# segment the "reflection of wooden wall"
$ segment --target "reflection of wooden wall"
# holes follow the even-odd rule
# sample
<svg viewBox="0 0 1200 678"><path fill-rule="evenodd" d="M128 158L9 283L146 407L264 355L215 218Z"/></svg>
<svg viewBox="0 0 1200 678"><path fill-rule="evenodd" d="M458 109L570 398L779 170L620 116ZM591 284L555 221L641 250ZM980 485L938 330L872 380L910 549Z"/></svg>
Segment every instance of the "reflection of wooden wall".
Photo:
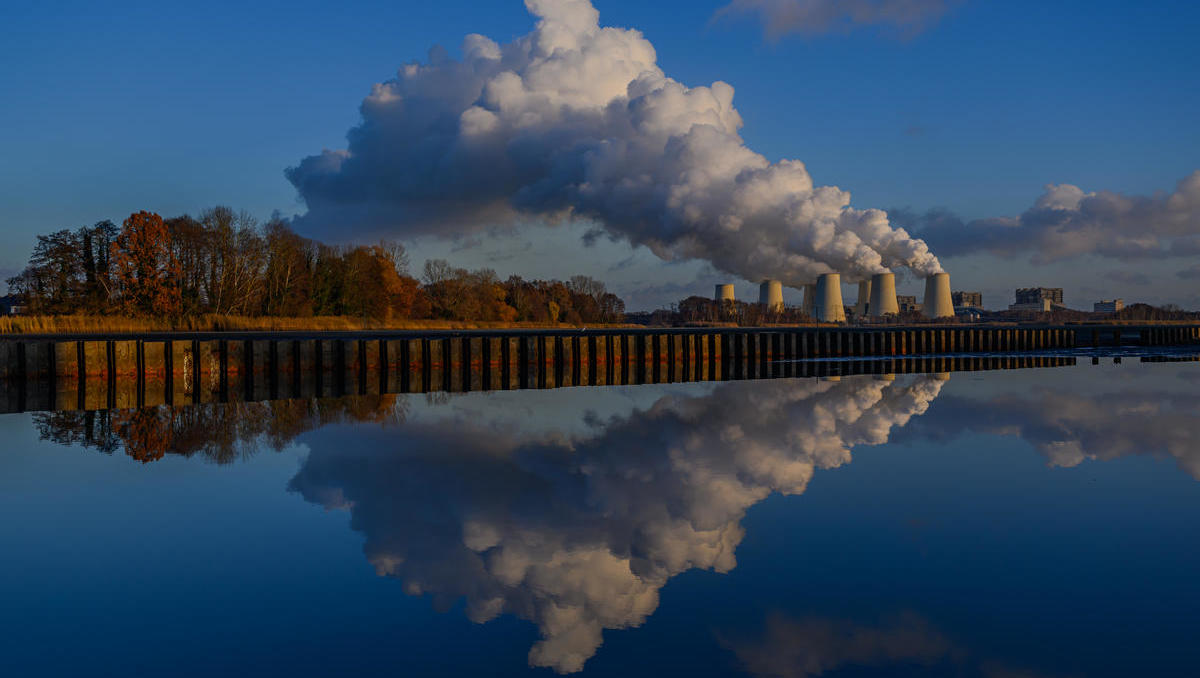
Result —
<svg viewBox="0 0 1200 678"><path fill-rule="evenodd" d="M1200 344L1200 326L1140 326L816 328L756 330L667 330L626 333L618 332L461 335L395 338L343 338L223 340L107 340L61 341L12 339L0 341L0 413L28 409L80 409L129 408L175 403L212 402L389 393L449 392L791 377L821 377L863 373L935 372L1058 365L1064 358L1004 355L1077 347L1134 345L1167 346ZM842 358L837 362L797 362L824 358Z"/></svg>

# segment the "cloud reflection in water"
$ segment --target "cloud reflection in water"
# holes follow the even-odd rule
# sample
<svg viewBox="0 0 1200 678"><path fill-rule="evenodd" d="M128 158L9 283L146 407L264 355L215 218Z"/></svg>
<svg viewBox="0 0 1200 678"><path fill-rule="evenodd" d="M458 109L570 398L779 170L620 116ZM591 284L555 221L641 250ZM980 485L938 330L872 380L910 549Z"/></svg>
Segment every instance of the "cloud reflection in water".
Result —
<svg viewBox="0 0 1200 678"><path fill-rule="evenodd" d="M638 626L657 608L659 591L672 576L696 567L725 573L736 565L734 552L744 533L739 523L748 508L774 492L800 494L816 470L847 464L854 446L885 444L891 431L925 411L944 385L937 377L915 377L897 382L862 377L835 381L788 381L727 383L700 397L667 395L648 408L595 423L591 435L505 434L474 419L408 423L392 448L377 445L315 446L290 486L311 502L350 511L352 528L365 534L365 555L381 575L399 578L410 595L429 594L441 608L465 598L470 619L481 623L506 612L536 623L542 638L529 652L529 664L574 673L600 648L603 630Z"/></svg>

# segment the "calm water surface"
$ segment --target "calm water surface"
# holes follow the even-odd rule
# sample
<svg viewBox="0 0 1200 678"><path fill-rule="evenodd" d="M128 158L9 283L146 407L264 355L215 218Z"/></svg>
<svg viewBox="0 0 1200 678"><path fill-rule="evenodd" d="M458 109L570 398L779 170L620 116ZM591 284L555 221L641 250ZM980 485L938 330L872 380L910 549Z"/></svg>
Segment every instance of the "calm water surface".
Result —
<svg viewBox="0 0 1200 678"><path fill-rule="evenodd" d="M1123 364L945 375L761 381L237 404L135 412L0 415L0 676L217 676L648 675L1069 677L1198 675L1200 643L1200 362L1146 363L1126 360Z"/></svg>

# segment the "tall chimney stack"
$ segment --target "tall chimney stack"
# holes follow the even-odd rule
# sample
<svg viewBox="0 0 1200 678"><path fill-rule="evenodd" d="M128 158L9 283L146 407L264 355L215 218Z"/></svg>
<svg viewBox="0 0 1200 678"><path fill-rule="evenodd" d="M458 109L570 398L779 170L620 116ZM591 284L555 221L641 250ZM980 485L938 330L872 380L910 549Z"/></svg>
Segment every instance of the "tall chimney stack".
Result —
<svg viewBox="0 0 1200 678"><path fill-rule="evenodd" d="M829 273L821 275L818 279L816 287L815 312L818 321L840 323L846 320L842 294L840 273Z"/></svg>
<svg viewBox="0 0 1200 678"><path fill-rule="evenodd" d="M940 318L953 317L954 313L951 295L949 273L936 273L926 279L926 286L923 312L926 317L935 319Z"/></svg>
<svg viewBox="0 0 1200 678"><path fill-rule="evenodd" d="M803 293L802 312L811 318L815 318L816 290L816 285L811 283L803 284Z"/></svg>
<svg viewBox="0 0 1200 678"><path fill-rule="evenodd" d="M872 316L882 317L886 315L899 315L899 309L895 285L895 274L888 272L874 275L871 282L870 312Z"/></svg>

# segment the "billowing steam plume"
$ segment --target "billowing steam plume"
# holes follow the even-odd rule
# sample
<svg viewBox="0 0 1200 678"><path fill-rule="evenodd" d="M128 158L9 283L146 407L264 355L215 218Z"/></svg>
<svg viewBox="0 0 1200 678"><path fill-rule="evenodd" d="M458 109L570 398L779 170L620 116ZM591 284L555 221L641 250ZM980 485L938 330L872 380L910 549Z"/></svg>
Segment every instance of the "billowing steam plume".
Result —
<svg viewBox="0 0 1200 678"><path fill-rule="evenodd" d="M394 79L377 85L361 105L362 122L348 133L348 148L310 156L286 172L309 208L297 223L309 231L352 228L361 235L431 235L454 237L527 218L552 221L572 217L594 220L612 236L646 247L665 260L702 259L724 272L752 280L773 277L795 287L825 272L840 272L853 281L900 265L924 276L942 269L924 242L890 225L885 211L849 208L850 194L835 187L816 187L801 161L771 162L745 146L738 132L743 122L733 105L734 88L723 82L692 89L666 76L656 64L655 48L636 30L602 27L590 0L526 0L526 7L539 18L535 31L504 46L478 34L465 38L461 62L434 48L427 63L405 65Z"/></svg>

